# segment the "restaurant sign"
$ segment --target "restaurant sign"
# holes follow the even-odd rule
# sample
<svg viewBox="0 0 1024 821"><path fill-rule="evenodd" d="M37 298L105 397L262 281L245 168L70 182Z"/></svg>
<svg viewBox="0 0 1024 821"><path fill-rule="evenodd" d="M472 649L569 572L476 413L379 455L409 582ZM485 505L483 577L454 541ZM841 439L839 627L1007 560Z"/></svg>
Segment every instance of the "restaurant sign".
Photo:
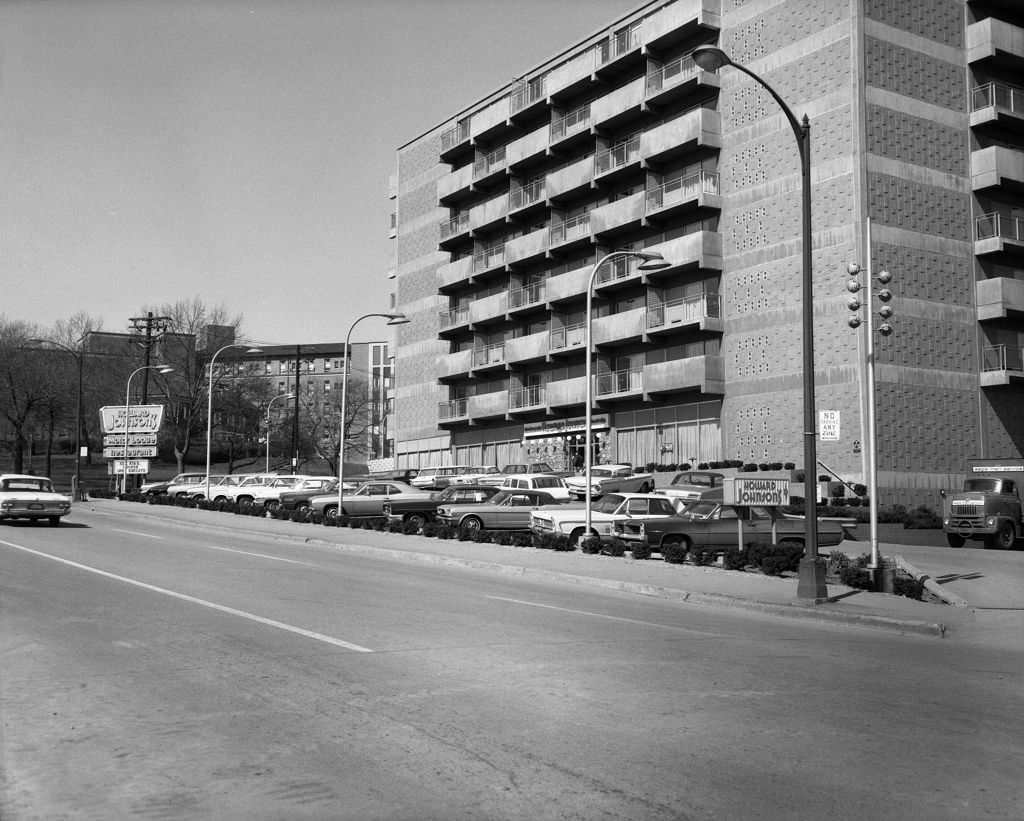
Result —
<svg viewBox="0 0 1024 821"><path fill-rule="evenodd" d="M788 479L774 478L755 478L725 477L723 485L723 500L725 504L772 507L790 504L790 483Z"/></svg>

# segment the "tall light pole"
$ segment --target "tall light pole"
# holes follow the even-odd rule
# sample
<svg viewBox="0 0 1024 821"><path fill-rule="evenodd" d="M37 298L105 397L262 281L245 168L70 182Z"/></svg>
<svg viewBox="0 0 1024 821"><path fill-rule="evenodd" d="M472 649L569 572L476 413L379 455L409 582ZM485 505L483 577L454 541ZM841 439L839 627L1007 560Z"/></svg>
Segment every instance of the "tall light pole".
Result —
<svg viewBox="0 0 1024 821"><path fill-rule="evenodd" d="M344 358L342 378L341 416L339 435L339 444L338 499L337 514L340 518L343 504L344 474L344 467L346 428L347 383L350 366L350 339L353 331L357 324L363 320L372 317L379 317L388 319L388 326L407 324L410 320L402 312L390 312L388 313L369 313L362 316L353 321L347 332L344 350Z"/></svg>
<svg viewBox="0 0 1024 821"><path fill-rule="evenodd" d="M796 139L801 163L803 332L803 393L805 520L804 556L800 563L797 598L818 600L827 598L824 566L818 556L817 512L816 495L813 491L817 471L813 323L813 282L811 232L811 190L810 123L806 114L800 122L790 108L766 81L748 68L734 61L721 49L711 46L698 46L692 54L695 63L704 70L716 71L724 66L731 66L752 78L766 90L783 111Z"/></svg>
<svg viewBox="0 0 1024 821"><path fill-rule="evenodd" d="M267 441L266 444L266 465L265 470L268 474L270 470L270 415L271 407L276 400L283 399L289 399L295 396L291 393L283 393L269 399L266 414Z"/></svg>
<svg viewBox="0 0 1024 821"><path fill-rule="evenodd" d="M211 441L212 437L212 408L214 369L216 357L225 350L232 348L247 348L246 353L262 353L262 348L252 347L243 343L231 343L220 348L214 353L209 362L208 403L206 449L205 492L205 497L208 501L210 496Z"/></svg>
<svg viewBox="0 0 1024 821"><path fill-rule="evenodd" d="M666 268L670 265L660 253L622 250L617 250L607 254L596 262L590 272L586 293L585 354L585 429L584 440L585 458L584 467L585 489L585 518L584 539L589 538L591 534L592 516L591 506L592 502L591 476L593 451L592 444L592 417L593 395L592 362L593 355L591 334L593 290L597 275L602 265L615 258L636 259L641 261L640 270L654 270Z"/></svg>
<svg viewBox="0 0 1024 821"><path fill-rule="evenodd" d="M29 342L51 345L69 354L75 358L77 367L77 387L76 402L75 471L72 483L72 497L74 501L82 501L81 486L81 450L83 421L82 417L85 341L92 331L86 331L76 342L77 348L73 349L53 340L45 339L30 339Z"/></svg>
<svg viewBox="0 0 1024 821"><path fill-rule="evenodd" d="M139 373L154 369L163 374L173 372L175 368L164 365L145 365L138 368L130 374L127 381L125 406L124 455L122 478L122 493L126 493L128 482L127 478L130 418L130 388L132 379Z"/></svg>

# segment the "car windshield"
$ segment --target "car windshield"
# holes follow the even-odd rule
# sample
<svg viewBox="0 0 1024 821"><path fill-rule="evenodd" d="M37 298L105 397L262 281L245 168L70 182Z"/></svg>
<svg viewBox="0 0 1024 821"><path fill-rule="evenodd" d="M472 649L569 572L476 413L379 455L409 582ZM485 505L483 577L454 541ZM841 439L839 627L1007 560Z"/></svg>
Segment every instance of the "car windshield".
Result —
<svg viewBox="0 0 1024 821"><path fill-rule="evenodd" d="M965 480L964 485L964 491L983 492L998 492L1000 480L991 478L977 479L973 479Z"/></svg>
<svg viewBox="0 0 1024 821"><path fill-rule="evenodd" d="M671 484L676 485L688 485L709 487L713 487L714 478L710 476L697 474L679 474L673 480Z"/></svg>
<svg viewBox="0 0 1024 821"><path fill-rule="evenodd" d="M621 495L613 494L608 494L591 503L591 509L596 512L612 513L620 506L624 499Z"/></svg>
<svg viewBox="0 0 1024 821"><path fill-rule="evenodd" d="M686 507L683 514L695 518L708 518L714 513L719 506L715 503L700 502Z"/></svg>
<svg viewBox="0 0 1024 821"><path fill-rule="evenodd" d="M563 481L558 477L539 477L533 480L533 486L540 489L547 488L555 488L563 486Z"/></svg>
<svg viewBox="0 0 1024 821"><path fill-rule="evenodd" d="M15 491L19 490L32 491L52 492L52 486L50 480L45 478L19 477L2 480L2 490L9 491Z"/></svg>
<svg viewBox="0 0 1024 821"><path fill-rule="evenodd" d="M610 469L604 468L592 468L591 472L591 476L596 477L610 477L614 474Z"/></svg>

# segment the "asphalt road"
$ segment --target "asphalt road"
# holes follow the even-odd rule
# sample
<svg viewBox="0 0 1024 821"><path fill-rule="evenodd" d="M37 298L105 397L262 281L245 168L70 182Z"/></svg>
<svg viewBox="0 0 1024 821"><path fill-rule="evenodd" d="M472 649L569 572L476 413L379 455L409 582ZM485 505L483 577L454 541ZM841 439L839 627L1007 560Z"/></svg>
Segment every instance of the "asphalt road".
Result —
<svg viewBox="0 0 1024 821"><path fill-rule="evenodd" d="M74 523L56 529L17 524L0 527L0 695L2 734L0 817L7 819L751 819L1020 819L1024 814L1019 750L1024 721L1021 653L915 636L839 628L447 567L380 560L293 538L270 538L76 510Z"/></svg>

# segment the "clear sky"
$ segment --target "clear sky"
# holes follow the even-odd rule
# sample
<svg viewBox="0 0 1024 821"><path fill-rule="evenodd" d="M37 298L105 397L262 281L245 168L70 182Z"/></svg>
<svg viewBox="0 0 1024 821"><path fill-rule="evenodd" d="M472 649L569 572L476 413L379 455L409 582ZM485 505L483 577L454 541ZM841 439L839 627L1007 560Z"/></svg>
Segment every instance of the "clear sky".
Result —
<svg viewBox="0 0 1024 821"><path fill-rule="evenodd" d="M57 0L0 0L0 314L48 326L81 310L102 320L105 331L123 332L142 308L197 297L243 317L243 332L265 343L342 341L352 320L367 312L386 310L392 283L385 278L392 253L387 193L398 147L483 96L640 5L629 0ZM353 339L382 338L382 330L369 321L360 324Z"/></svg>

